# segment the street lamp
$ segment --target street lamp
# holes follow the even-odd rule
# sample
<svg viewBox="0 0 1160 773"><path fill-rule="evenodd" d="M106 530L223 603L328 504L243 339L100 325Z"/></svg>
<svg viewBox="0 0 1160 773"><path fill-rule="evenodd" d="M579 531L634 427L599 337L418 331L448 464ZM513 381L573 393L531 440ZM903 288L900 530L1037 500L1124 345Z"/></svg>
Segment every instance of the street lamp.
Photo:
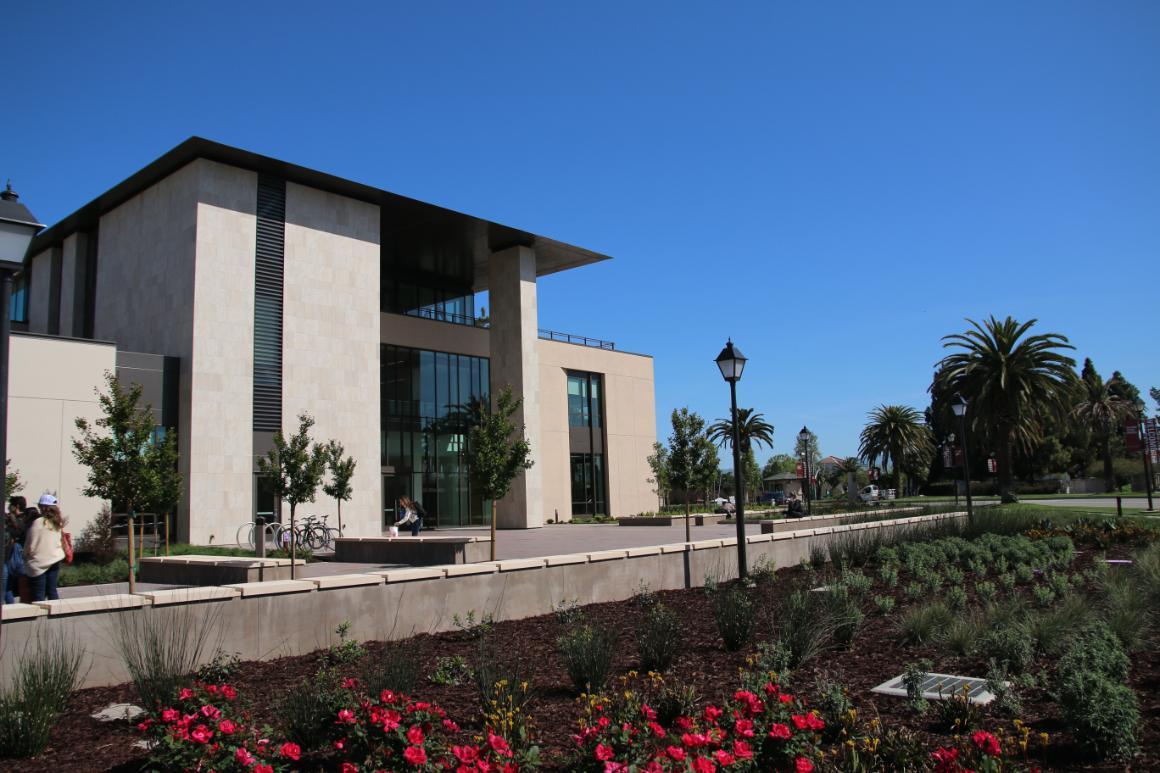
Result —
<svg viewBox="0 0 1160 773"><path fill-rule="evenodd" d="M969 459L967 446L969 441L965 419L968 403L962 395L956 395L951 402L952 411L959 418L963 449L963 474L965 485L965 491L967 503L968 522L973 524L973 510L970 483Z"/></svg>
<svg viewBox="0 0 1160 773"><path fill-rule="evenodd" d="M14 274L22 270L24 257L33 238L43 227L26 207L18 202L18 196L8 183L6 190L0 193L0 505L7 509L6 473L8 388L9 376L10 302ZM7 529L5 525L0 531L0 559L6 554Z"/></svg>
<svg viewBox="0 0 1160 773"><path fill-rule="evenodd" d="M734 463L734 477L736 497L736 516L738 567L739 578L743 580L747 577L746 541L744 522L744 477L741 463L736 392L736 384L741 378L747 359L733 344L730 338L726 345L715 360L722 376L730 384L731 406L732 444Z"/></svg>
<svg viewBox="0 0 1160 773"><path fill-rule="evenodd" d="M810 476L810 433L807 427L803 426L798 436L799 441L801 441L803 446L803 471L805 475L804 488L806 495L807 514L812 515L812 484Z"/></svg>

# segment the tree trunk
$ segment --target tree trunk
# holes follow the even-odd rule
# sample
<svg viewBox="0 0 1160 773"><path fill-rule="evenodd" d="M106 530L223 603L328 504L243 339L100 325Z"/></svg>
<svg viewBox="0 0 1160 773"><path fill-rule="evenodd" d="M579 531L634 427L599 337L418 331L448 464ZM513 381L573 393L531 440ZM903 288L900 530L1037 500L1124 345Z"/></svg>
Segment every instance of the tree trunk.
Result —
<svg viewBox="0 0 1160 773"><path fill-rule="evenodd" d="M337 512L338 528L341 537L343 533L342 526L341 506L342 500L336 497L337 508Z"/></svg>
<svg viewBox="0 0 1160 773"><path fill-rule="evenodd" d="M850 503L854 503L856 500L856 474L853 472L847 472L847 497Z"/></svg>
<svg viewBox="0 0 1160 773"><path fill-rule="evenodd" d="M999 494L1002 503L1014 503L1018 501L1012 491L1013 470L1012 465L1013 450L1009 430L1004 428L999 430L998 439L997 459L999 470ZM966 470L966 476L970 471Z"/></svg>
<svg viewBox="0 0 1160 773"><path fill-rule="evenodd" d="M291 580L296 579L296 568L295 564L296 554L296 541L295 518L295 504L292 503L290 509L290 548L291 570Z"/></svg>
<svg viewBox="0 0 1160 773"><path fill-rule="evenodd" d="M691 510L688 493L686 490L685 503L685 526L686 542L691 542L691 526L690 528Z"/></svg>
<svg viewBox="0 0 1160 773"><path fill-rule="evenodd" d="M1110 439L1111 441L1111 432L1109 431L1104 433L1102 447L1102 451L1105 485L1105 489L1107 493L1111 493L1115 491L1115 484Z"/></svg>
<svg viewBox="0 0 1160 773"><path fill-rule="evenodd" d="M490 553L490 560L494 562L496 559L496 536L497 514L497 502L495 497L492 498L490 534L491 538Z"/></svg>

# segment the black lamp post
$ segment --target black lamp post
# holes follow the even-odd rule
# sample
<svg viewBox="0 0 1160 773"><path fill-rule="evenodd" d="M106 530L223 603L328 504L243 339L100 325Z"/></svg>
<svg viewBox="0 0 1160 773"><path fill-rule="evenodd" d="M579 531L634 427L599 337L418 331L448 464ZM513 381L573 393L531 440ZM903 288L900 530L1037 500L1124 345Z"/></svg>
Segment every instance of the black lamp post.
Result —
<svg viewBox="0 0 1160 773"><path fill-rule="evenodd" d="M810 475L810 435L808 427L804 426L799 433L798 438L803 443L803 471L805 475L804 488L806 495L807 514L812 515L812 501L813 497L812 486L812 481Z"/></svg>
<svg viewBox="0 0 1160 773"><path fill-rule="evenodd" d="M744 522L744 477L741 461L741 452L739 438L736 390L736 384L740 379L747 361L739 349L735 348L730 339L715 361L724 379L730 384L732 435L732 446L734 462L734 477L736 497L736 523L739 579L745 580L747 576L746 541Z"/></svg>
<svg viewBox="0 0 1160 773"><path fill-rule="evenodd" d="M33 238L43 227L23 204L19 204L18 195L12 190L10 182L4 191L0 193L0 504L7 513L6 473L8 387L9 375L10 301L14 275L22 269L24 257ZM5 515L5 525L0 530L0 561L6 557L7 527Z"/></svg>
<svg viewBox="0 0 1160 773"><path fill-rule="evenodd" d="M961 395L957 395L951 402L952 411L959 418L963 450L963 474L965 485L965 492L967 503L968 522L973 524L973 510L970 483L970 477L968 447L969 439L965 419L968 403Z"/></svg>

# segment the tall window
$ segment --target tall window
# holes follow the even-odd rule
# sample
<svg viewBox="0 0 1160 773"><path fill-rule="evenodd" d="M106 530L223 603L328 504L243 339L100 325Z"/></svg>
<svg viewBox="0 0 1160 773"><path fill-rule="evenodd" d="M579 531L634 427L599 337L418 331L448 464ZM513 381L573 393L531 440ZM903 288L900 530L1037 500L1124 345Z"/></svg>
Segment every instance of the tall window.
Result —
<svg viewBox="0 0 1160 773"><path fill-rule="evenodd" d="M490 400L489 359L391 346L381 346L382 464L393 469L383 495L393 497L404 494L418 500L428 514L428 525L449 526L483 522L484 501L472 490L466 456L470 421L470 406L474 400ZM391 511L393 502L384 502L384 511Z"/></svg>
<svg viewBox="0 0 1160 773"><path fill-rule="evenodd" d="M568 377L568 403L569 427L588 427L597 428L601 427L602 406L601 391L601 374L587 373L569 372Z"/></svg>
<svg viewBox="0 0 1160 773"><path fill-rule="evenodd" d="M441 286L433 281L420 282L397 279L393 276L384 276L381 282L381 311L467 325L475 325L474 294L469 287Z"/></svg>
<svg viewBox="0 0 1160 773"><path fill-rule="evenodd" d="M605 479L603 454L571 453L572 514L588 516L608 514L605 492Z"/></svg>
<svg viewBox="0 0 1160 773"><path fill-rule="evenodd" d="M27 279L23 273L13 280L12 289L10 299L10 322L24 323L28 321L27 312L27 300L28 296L27 287Z"/></svg>

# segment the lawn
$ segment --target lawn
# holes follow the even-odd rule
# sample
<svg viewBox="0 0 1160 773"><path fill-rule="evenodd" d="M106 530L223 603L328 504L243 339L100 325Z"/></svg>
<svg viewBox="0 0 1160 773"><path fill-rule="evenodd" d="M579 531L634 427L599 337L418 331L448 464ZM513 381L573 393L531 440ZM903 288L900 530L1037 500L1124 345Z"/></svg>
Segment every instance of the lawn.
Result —
<svg viewBox="0 0 1160 773"><path fill-rule="evenodd" d="M98 770L147 762L145 752L132 746L143 734L180 739L164 745L169 760L221 770L244 769L235 760L253 756L297 770L338 770L344 762L367 769L434 769L445 760L470 771L479 757L528 769L604 771L631 764L635 770L936 770L980 770L1115 770L1160 768L1160 658L1153 608L1160 597L1160 548L1155 530L1130 520L1088 521L1058 510L1046 524L1038 507L985 510L971 527L946 527L921 539L890 544L858 531L798 566L758 569L752 589L718 577L711 588L639 593L627 601L596 605L562 604L554 615L494 623L481 614L452 632L417 636L395 644L353 642L336 635L331 649L263 663L218 662L204 677L238 692L236 700L197 687L176 709L142 731L125 722L97 723L87 715L113 701L141 702L134 685L79 691L52 726L49 751L37 759L2 763L0 769ZM922 700L871 693L871 688L901 674L943 673L984 678L999 698L981 708L961 699ZM180 741L182 717L195 714L187 734L202 724L209 735ZM248 729L264 725L272 744L257 747ZM420 703L381 691L385 688L416 696ZM1106 564L1104 558L1136 561L1132 565Z"/></svg>

